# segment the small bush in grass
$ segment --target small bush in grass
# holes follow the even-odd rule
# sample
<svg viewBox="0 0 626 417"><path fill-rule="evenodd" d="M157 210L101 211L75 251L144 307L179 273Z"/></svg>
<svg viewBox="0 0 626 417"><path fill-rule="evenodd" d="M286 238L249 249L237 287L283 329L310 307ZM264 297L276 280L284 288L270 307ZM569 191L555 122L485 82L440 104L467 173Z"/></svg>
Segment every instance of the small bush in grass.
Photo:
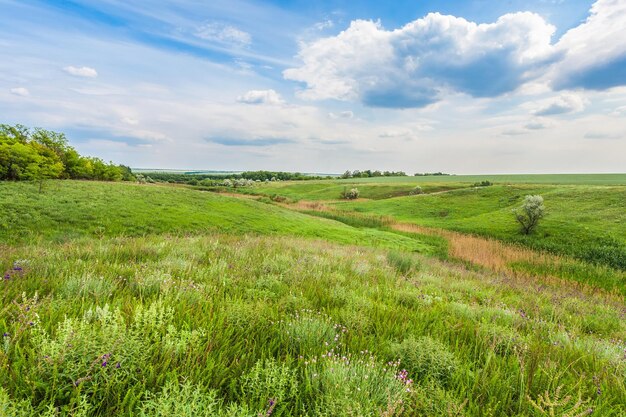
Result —
<svg viewBox="0 0 626 417"><path fill-rule="evenodd" d="M286 408L298 395L298 380L296 372L286 365L277 362L273 359L259 360L251 370L240 378L241 399L239 403L247 405L251 410L262 411L262 415L270 408L280 414L280 410Z"/></svg>
<svg viewBox="0 0 626 417"><path fill-rule="evenodd" d="M409 194L412 195L419 195L424 193L424 192L421 186L417 186L411 190Z"/></svg>
<svg viewBox="0 0 626 417"><path fill-rule="evenodd" d="M427 336L417 338L411 337L398 344L392 345L392 353L409 372L419 384L424 381L433 381L444 385L451 381L452 377L460 366L456 358L445 345Z"/></svg>
<svg viewBox="0 0 626 417"><path fill-rule="evenodd" d="M353 188L349 190L348 191L345 187L341 194L341 198L349 200L358 199L359 195L359 191L358 188Z"/></svg>
<svg viewBox="0 0 626 417"><path fill-rule="evenodd" d="M290 319L282 323L282 332L286 337L290 347L300 354L317 352L329 349L329 346L336 346L340 339L347 329L339 324L333 323L332 318L321 313L308 310L303 310L298 312Z"/></svg>
<svg viewBox="0 0 626 417"><path fill-rule="evenodd" d="M412 382L407 372L398 368L398 364L391 362L385 365L378 362L366 350L360 355L353 356L349 354L342 356L331 351L319 358L306 362L305 377L307 387L316 393L313 399L316 416L338 417L359 416L378 416L382 415L393 416L400 415L412 391Z"/></svg>
<svg viewBox="0 0 626 417"><path fill-rule="evenodd" d="M221 415L220 410L220 404L215 391L203 392L202 388L193 385L187 382L180 384L176 381L169 380L158 394L148 393L138 413L139 417L211 417Z"/></svg>
<svg viewBox="0 0 626 417"><path fill-rule="evenodd" d="M420 269L420 265L419 261L415 260L412 254L402 252L392 251L387 254L387 259L388 263L400 273L404 275L412 271L418 270Z"/></svg>

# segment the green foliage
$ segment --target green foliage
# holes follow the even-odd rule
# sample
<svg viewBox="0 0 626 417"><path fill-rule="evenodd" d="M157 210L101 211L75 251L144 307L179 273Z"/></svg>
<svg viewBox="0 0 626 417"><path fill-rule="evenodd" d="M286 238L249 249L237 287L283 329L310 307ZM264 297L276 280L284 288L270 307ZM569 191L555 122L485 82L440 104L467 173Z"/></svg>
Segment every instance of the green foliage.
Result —
<svg viewBox="0 0 626 417"><path fill-rule="evenodd" d="M460 368L460 364L448 347L428 336L424 336L418 338L410 337L402 341L402 343L392 345L391 351L395 358L399 360L401 366L407 369L412 377L421 384L425 382L432 381L445 385L452 381L455 374Z"/></svg>
<svg viewBox="0 0 626 417"><path fill-rule="evenodd" d="M424 194L424 191L422 187L420 186L415 186L410 192L409 194L412 195L417 195Z"/></svg>
<svg viewBox="0 0 626 417"><path fill-rule="evenodd" d="M539 222L545 215L545 207L543 203L543 198L539 195L527 195L524 199L521 207L515 210L514 211L515 217L517 221L521 226L522 233L526 235L530 234L537 226Z"/></svg>
<svg viewBox="0 0 626 417"><path fill-rule="evenodd" d="M359 191L357 188L353 188L349 190L345 187L340 196L343 199L349 200L353 200L358 199L359 195Z"/></svg>
<svg viewBox="0 0 626 417"><path fill-rule="evenodd" d="M31 130L21 125L12 126L1 124L0 129L0 180L30 180L39 182L40 192L44 180L58 178L87 179L106 181L134 180L134 176L128 166L107 164L98 158L82 157L70 146L64 134L37 128Z"/></svg>
<svg viewBox="0 0 626 417"><path fill-rule="evenodd" d="M420 263L415 258L413 254L395 251L392 251L387 254L387 260L389 264L393 267L401 274L406 274L410 272L420 270Z"/></svg>

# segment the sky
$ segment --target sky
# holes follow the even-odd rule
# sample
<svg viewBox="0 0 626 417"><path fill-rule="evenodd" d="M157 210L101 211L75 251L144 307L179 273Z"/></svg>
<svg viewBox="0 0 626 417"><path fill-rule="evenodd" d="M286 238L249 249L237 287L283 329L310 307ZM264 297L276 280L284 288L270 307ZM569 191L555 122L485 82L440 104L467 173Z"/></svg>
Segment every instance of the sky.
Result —
<svg viewBox="0 0 626 417"><path fill-rule="evenodd" d="M626 0L400 0L385 2L374 0L169 0L74 0L70 1L0 0L0 123L19 124L64 132L78 152L138 168L230 170L274 170L333 173L359 169L402 170L408 173L439 171L458 174L626 172Z"/></svg>

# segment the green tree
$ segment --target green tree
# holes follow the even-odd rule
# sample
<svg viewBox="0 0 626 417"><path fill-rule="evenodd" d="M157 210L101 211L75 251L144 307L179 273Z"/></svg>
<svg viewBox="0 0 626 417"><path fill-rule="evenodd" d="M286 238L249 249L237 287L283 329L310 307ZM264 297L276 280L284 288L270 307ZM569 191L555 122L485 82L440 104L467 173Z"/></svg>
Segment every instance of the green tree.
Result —
<svg viewBox="0 0 626 417"><path fill-rule="evenodd" d="M513 210L516 220L521 226L522 233L526 235L530 234L537 226L541 218L545 217L545 209L543 197L539 195L526 195L521 207Z"/></svg>

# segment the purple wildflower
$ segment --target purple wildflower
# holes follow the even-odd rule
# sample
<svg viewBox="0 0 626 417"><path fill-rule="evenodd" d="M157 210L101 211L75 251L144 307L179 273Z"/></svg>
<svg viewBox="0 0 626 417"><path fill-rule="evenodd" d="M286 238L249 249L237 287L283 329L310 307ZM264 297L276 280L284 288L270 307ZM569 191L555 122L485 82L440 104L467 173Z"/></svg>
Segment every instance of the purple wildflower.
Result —
<svg viewBox="0 0 626 417"><path fill-rule="evenodd" d="M121 367L121 363L119 362L117 362L115 367L116 369L120 369Z"/></svg>
<svg viewBox="0 0 626 417"><path fill-rule="evenodd" d="M14 266L12 269L15 271L23 271L23 268L19 266Z"/></svg>
<svg viewBox="0 0 626 417"><path fill-rule="evenodd" d="M5 332L4 334L3 332L3 337L9 337L9 333Z"/></svg>
<svg viewBox="0 0 626 417"><path fill-rule="evenodd" d="M106 367L108 363L106 360L104 360L101 365L102 367Z"/></svg>
<svg viewBox="0 0 626 417"><path fill-rule="evenodd" d="M4 279L6 280L9 280L11 277L9 273L7 273L4 275Z"/></svg>

